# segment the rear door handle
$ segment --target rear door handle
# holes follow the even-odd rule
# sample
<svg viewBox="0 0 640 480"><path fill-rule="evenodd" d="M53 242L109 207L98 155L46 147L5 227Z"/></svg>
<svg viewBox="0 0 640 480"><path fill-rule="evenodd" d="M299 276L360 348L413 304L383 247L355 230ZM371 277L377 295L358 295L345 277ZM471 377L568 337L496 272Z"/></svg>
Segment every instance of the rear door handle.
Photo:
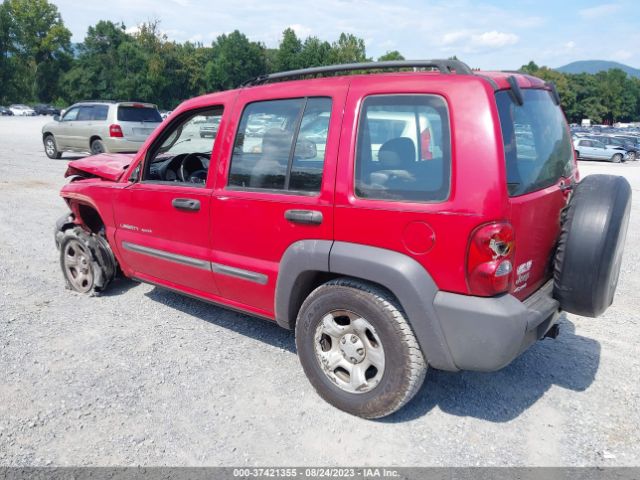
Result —
<svg viewBox="0 0 640 480"><path fill-rule="evenodd" d="M200 210L200 201L194 199L182 198L176 198L172 200L172 206L177 209L181 210L198 211Z"/></svg>
<svg viewBox="0 0 640 480"><path fill-rule="evenodd" d="M313 210L287 210L284 215L285 219L293 223L305 224L310 225L318 225L322 223L323 219L322 212Z"/></svg>

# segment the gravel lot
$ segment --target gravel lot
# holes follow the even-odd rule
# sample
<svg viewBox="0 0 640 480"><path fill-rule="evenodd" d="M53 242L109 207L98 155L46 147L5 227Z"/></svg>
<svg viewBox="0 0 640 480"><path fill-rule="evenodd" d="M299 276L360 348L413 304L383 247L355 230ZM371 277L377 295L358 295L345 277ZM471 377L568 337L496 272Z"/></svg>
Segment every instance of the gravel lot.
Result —
<svg viewBox="0 0 640 480"><path fill-rule="evenodd" d="M119 279L107 295L91 298L65 291L53 239L53 223L67 209L58 195L69 156L50 161L44 154L39 136L43 118L0 118L0 329L0 465L186 465L197 466L292 465L485 466L520 465L640 465L640 312L640 253L640 162L618 165L589 162L581 164L582 175L607 172L627 176L634 189L633 210L616 303L598 320L563 315L559 339L539 342L507 368L494 374L430 372L419 395L399 413L381 421L367 421L344 414L319 399L306 379L296 358L293 334L267 322L244 316L147 285Z"/></svg>

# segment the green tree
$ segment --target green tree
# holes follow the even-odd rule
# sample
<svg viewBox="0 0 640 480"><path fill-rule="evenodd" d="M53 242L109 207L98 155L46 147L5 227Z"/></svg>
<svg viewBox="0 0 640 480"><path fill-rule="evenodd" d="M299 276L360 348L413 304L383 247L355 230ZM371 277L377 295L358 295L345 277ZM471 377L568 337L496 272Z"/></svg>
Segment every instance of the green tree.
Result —
<svg viewBox="0 0 640 480"><path fill-rule="evenodd" d="M236 30L228 35L224 34L218 37L212 45L212 57L206 68L210 81L209 90L223 90L237 87L242 83L266 72L265 47L259 43L250 41L245 35Z"/></svg>
<svg viewBox="0 0 640 480"><path fill-rule="evenodd" d="M341 34L338 40L332 44L332 49L330 55L331 63L335 64L350 63L358 63L367 61L365 45L363 40L351 34L340 33Z"/></svg>
<svg viewBox="0 0 640 480"><path fill-rule="evenodd" d="M126 73L133 71L126 57L123 63L120 56L124 52L120 50L121 45L131 42L132 38L126 33L124 24L117 25L110 21L100 21L94 26L90 26L83 42L78 45L78 57L74 65L64 77L63 82L65 86L64 91L65 98L70 102L82 99L100 98L109 99L116 97L116 84L123 73L121 69L124 63ZM126 52L128 48L122 48Z"/></svg>
<svg viewBox="0 0 640 480"><path fill-rule="evenodd" d="M405 60L405 58L399 51L395 50L391 51L388 51L383 55L378 58L378 61L388 61L401 60Z"/></svg>
<svg viewBox="0 0 640 480"><path fill-rule="evenodd" d="M71 63L71 33L65 26L56 6L45 0L4 0L2 18L5 41L8 33L9 44L4 46L5 58L11 58L9 69L13 69L15 86L19 87L21 95L19 100L24 101L35 99L50 101L58 94L60 73Z"/></svg>
<svg viewBox="0 0 640 480"><path fill-rule="evenodd" d="M331 54L332 48L328 41L322 41L317 37L310 36L306 38L302 46L302 50L300 54L302 68L308 68L316 66L323 66L331 64Z"/></svg>
<svg viewBox="0 0 640 480"><path fill-rule="evenodd" d="M301 68L302 63L301 58L301 54L303 46L293 29L288 28L283 31L283 38L276 53L276 64L275 64L277 71L282 71L293 70Z"/></svg>

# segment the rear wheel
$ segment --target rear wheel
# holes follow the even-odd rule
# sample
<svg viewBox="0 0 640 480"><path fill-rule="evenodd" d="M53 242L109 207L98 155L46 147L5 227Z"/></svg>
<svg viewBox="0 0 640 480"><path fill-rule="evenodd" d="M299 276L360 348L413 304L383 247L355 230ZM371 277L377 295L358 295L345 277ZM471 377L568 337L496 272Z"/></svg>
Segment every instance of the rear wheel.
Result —
<svg viewBox="0 0 640 480"><path fill-rule="evenodd" d="M43 140L45 152L47 156L51 159L60 159L62 154L58 151L56 143L53 135L47 135Z"/></svg>
<svg viewBox="0 0 640 480"><path fill-rule="evenodd" d="M403 311L395 298L389 292L369 283L343 278L326 283L312 292L302 305L296 324L296 344L301 363L308 378L320 396L336 407L349 413L366 418L379 418L397 411L413 397L423 382L427 368L425 359Z"/></svg>
<svg viewBox="0 0 640 480"><path fill-rule="evenodd" d="M556 253L554 279L554 296L559 302L562 309L575 314L591 317L596 317L603 313L612 303L617 285L631 206L631 188L627 180L620 176L602 175L591 175L584 178L576 187L568 207L563 213L562 229Z"/></svg>
<svg viewBox="0 0 640 480"><path fill-rule="evenodd" d="M107 152L103 142L99 139L96 139L91 142L91 153L95 155L103 153Z"/></svg>

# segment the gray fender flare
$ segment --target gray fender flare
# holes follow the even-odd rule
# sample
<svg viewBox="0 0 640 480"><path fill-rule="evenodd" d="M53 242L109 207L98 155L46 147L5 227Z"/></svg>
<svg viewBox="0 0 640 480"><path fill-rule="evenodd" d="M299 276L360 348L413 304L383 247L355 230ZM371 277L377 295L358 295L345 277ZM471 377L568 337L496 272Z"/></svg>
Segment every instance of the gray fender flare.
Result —
<svg viewBox="0 0 640 480"><path fill-rule="evenodd" d="M382 285L396 296L404 311L428 362L434 368L452 371L459 370L454 362L441 327L434 305L434 301L438 288L429 273L416 261L410 257L401 253L376 247L337 241L306 240L294 243L287 250L282 259L276 289L275 313L277 323L286 328L291 328L295 321L296 295L304 294L305 275L309 272L324 272L363 279Z"/></svg>

